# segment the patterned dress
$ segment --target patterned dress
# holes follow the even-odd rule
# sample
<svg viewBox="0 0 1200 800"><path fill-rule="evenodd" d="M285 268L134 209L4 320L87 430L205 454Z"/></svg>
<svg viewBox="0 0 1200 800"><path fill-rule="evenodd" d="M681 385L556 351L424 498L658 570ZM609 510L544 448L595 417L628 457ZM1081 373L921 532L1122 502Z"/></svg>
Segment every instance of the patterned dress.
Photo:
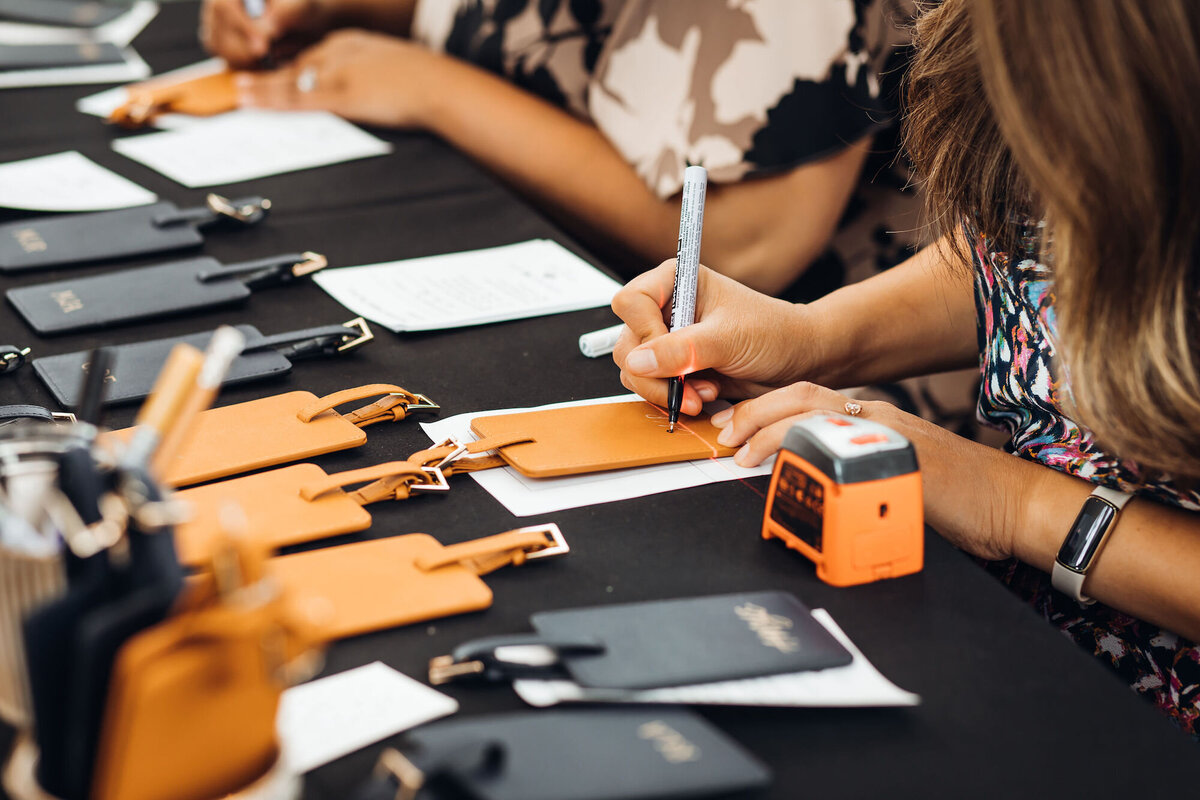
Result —
<svg viewBox="0 0 1200 800"><path fill-rule="evenodd" d="M1051 272L1037 260L1038 228L1023 224L1020 232L1021 252L1011 255L994 251L987 236L971 231L975 261L975 288L983 381L977 409L981 420L1006 430L1011 438L1008 446L1016 455L1092 482L1192 511L1200 511L1200 492L1174 485L1169 479L1147 481L1139 466L1102 451L1091 432L1070 419L1063 410L1066 389L1055 363L1056 320ZM1051 587L1048 574L1012 560L987 564L988 569L1072 639L1100 659L1179 724L1182 729L1200 741L1200 646L1099 603L1086 608Z"/></svg>

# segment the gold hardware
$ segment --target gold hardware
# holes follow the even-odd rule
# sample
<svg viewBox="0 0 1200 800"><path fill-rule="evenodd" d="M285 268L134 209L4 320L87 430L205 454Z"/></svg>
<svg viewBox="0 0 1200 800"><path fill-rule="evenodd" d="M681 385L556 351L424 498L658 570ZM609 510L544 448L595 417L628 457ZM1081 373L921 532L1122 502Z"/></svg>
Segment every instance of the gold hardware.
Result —
<svg viewBox="0 0 1200 800"><path fill-rule="evenodd" d="M414 484L409 491L413 492L448 492L450 489L446 476L440 468L436 467L421 467L422 472L429 476L427 479L430 482Z"/></svg>
<svg viewBox="0 0 1200 800"><path fill-rule="evenodd" d="M398 784L395 800L416 800L418 792L423 788L425 781L425 774L405 756L395 749L389 748L382 751L376 770L376 774L381 777L392 776L397 780Z"/></svg>
<svg viewBox="0 0 1200 800"><path fill-rule="evenodd" d="M337 348L338 352L344 352L355 348L373 340L374 336L363 317L358 317L343 324L344 328L355 329L358 331L358 336L350 341L344 343Z"/></svg>
<svg viewBox="0 0 1200 800"><path fill-rule="evenodd" d="M477 660L456 663L452 655L442 655L429 660L428 678L431 685L442 685L461 677L482 674L485 668L483 661Z"/></svg>
<svg viewBox="0 0 1200 800"><path fill-rule="evenodd" d="M328 260L324 255L310 251L307 251L302 254L305 260L293 266L291 271L294 277L301 277L309 275L321 270L328 266Z"/></svg>

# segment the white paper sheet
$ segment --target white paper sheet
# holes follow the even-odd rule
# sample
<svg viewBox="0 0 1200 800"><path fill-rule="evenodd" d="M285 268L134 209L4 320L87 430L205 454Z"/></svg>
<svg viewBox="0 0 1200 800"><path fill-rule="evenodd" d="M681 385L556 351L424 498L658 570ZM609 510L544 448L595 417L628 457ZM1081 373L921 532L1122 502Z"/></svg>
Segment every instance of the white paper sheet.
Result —
<svg viewBox="0 0 1200 800"><path fill-rule="evenodd" d="M106 118L115 110L126 103L128 99L127 87L121 86L81 98L76 103L76 110L89 115ZM154 79L169 79L173 80L192 79L219 72L226 67L224 60L214 58L154 76ZM207 118L183 114L164 114L155 118L153 126L165 130L177 130L203 121Z"/></svg>
<svg viewBox="0 0 1200 800"><path fill-rule="evenodd" d="M326 270L314 276L314 280L335 299L355 313L398 332L434 330L461 327L567 312L608 305L621 285L554 241L541 239L497 247L356 267Z"/></svg>
<svg viewBox="0 0 1200 800"><path fill-rule="evenodd" d="M515 516L532 516L570 508L588 506L719 482L770 474L774 463L773 457L759 467L748 469L737 466L730 457L608 471L586 475L551 478L529 478L510 467L492 469L468 474ZM519 408L467 413L421 425L425 433L436 443L452 436L462 441L474 441L477 437L470 431L470 421L476 417L639 399L631 394L528 408ZM719 403L706 406L706 411L713 413L728 404Z"/></svg>
<svg viewBox="0 0 1200 800"><path fill-rule="evenodd" d="M920 697L898 687L881 674L863 655L824 609L814 609L812 615L853 655L853 661L844 667L807 671L752 679L638 691L589 689L568 680L519 680L514 682L514 689L525 702L540 707L566 702L602 702L791 707L875 707L914 706L920 704Z"/></svg>
<svg viewBox="0 0 1200 800"><path fill-rule="evenodd" d="M136 0L125 13L109 22L94 28L82 28L41 25L12 22L0 22L0 44L31 44L76 43L87 41L98 41L111 42L121 47L127 47L159 12L159 4L151 0Z"/></svg>
<svg viewBox="0 0 1200 800"><path fill-rule="evenodd" d="M453 713L459 709L455 700L412 679L380 662L373 663L288 689L283 694L277 718L277 725L288 765L297 772L306 772L394 734Z"/></svg>
<svg viewBox="0 0 1200 800"><path fill-rule="evenodd" d="M278 112L258 110L239 110L208 119L182 129L119 139L113 142L114 150L159 172L189 188L222 185L390 153L392 146L335 115L325 112Z"/></svg>
<svg viewBox="0 0 1200 800"><path fill-rule="evenodd" d="M154 193L97 164L76 151L69 151L56 154L0 164L0 207L55 212L81 212L125 208L153 203L157 198Z"/></svg>

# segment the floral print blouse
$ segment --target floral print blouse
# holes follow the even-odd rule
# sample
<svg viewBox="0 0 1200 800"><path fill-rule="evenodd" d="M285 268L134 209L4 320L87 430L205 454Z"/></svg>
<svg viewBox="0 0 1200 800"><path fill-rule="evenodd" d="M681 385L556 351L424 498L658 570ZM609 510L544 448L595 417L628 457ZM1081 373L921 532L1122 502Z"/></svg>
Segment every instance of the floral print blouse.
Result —
<svg viewBox="0 0 1200 800"><path fill-rule="evenodd" d="M1018 456L1093 482L1192 511L1200 511L1200 492L1175 486L1169 479L1148 481L1138 465L1103 451L1090 431L1069 418L1062 408L1067 389L1055 360L1056 321L1051 270L1037 260L1038 226L1023 225L1020 238L1022 252L1008 254L994 251L988 236L969 230L975 259L975 285L982 378L977 412L983 421L1004 429L1010 436L1009 449ZM1200 646L1099 603L1086 608L1051 587L1048 574L1015 561L989 563L988 568L1067 635L1107 664L1193 736L1200 740Z"/></svg>

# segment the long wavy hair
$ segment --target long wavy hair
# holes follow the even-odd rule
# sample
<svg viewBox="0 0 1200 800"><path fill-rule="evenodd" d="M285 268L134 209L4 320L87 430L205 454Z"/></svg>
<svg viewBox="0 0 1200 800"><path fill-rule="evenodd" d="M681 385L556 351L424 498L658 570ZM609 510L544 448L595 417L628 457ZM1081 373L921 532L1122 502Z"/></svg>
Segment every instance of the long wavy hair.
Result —
<svg viewBox="0 0 1200 800"><path fill-rule="evenodd" d="M1059 370L1067 378L1071 416L1092 430L1105 448L1150 470L1195 479L1200 473L1200 3L1196 0L948 0L917 18L917 53L909 78L905 143L926 191L928 217L936 235L952 234L966 218L994 239L998 250L1017 252L1015 214L1044 221L1040 258L1053 271Z"/></svg>

